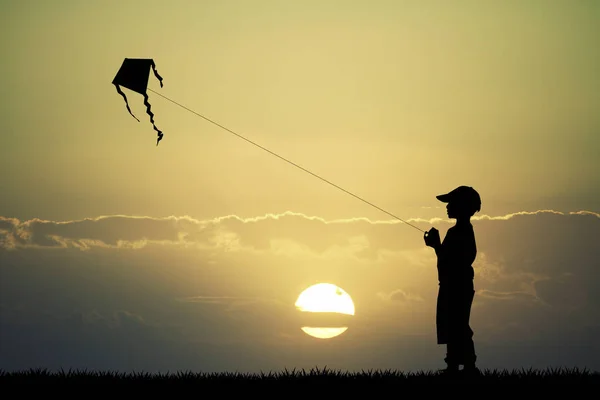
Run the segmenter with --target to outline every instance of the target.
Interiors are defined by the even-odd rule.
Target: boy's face
[[[446,207],[447,211],[447,214],[449,218],[457,218],[463,216],[468,216],[469,212],[463,207],[461,207],[459,203],[453,202],[449,202]]]
[[[455,211],[454,203],[450,202],[449,202],[446,207],[447,211],[447,214],[449,218],[456,218]]]

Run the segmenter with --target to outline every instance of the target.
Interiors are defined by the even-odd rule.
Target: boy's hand
[[[425,244],[430,247],[437,249],[441,244],[439,233],[439,232],[436,228],[432,228],[427,232],[425,232],[424,236]]]

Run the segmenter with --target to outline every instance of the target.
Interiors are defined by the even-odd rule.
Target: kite
[[[157,132],[157,147],[163,136],[162,131],[158,129],[154,123],[154,115],[148,102],[148,96],[146,92],[149,76],[150,68],[152,68],[155,76],[160,82],[160,86],[163,87],[162,78],[158,73],[153,59],[141,59],[125,58],[119,70],[111,83],[115,85],[117,92],[124,98],[127,109],[132,116],[139,122],[139,120],[132,112],[129,106],[127,98],[119,86],[127,88],[144,96],[144,104],[147,108],[147,113],[149,116],[154,128]]]

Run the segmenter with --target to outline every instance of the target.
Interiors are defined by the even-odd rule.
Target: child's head
[[[467,217],[467,218],[472,216],[481,209],[481,199],[477,191],[471,187],[467,186],[460,186],[446,194],[436,196],[437,199],[443,202],[448,203],[447,207],[448,217],[452,218]]]

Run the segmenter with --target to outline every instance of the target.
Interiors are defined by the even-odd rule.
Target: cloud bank
[[[331,220],[290,212],[245,218],[233,215],[207,220],[172,216],[163,218],[117,215],[70,221],[27,220],[0,216],[0,369],[71,367],[153,371],[190,369],[251,371],[324,365],[350,370],[367,368],[430,369],[441,368],[445,349],[436,345],[434,324],[437,277],[434,252],[423,244],[422,233],[399,221],[375,221],[363,218]],[[577,366],[599,369],[600,350],[595,340],[600,332],[600,283],[596,277],[600,262],[600,214],[591,211],[561,212],[544,210],[499,216],[476,216],[473,220],[478,245],[472,325],[481,367],[498,368]],[[333,282],[351,294],[357,308],[348,331],[334,340],[324,341],[308,337],[299,328],[307,319],[293,307],[296,298],[303,289],[316,282]],[[436,225],[442,236],[453,221],[413,219],[407,221],[424,230]],[[309,319],[316,323],[328,323],[326,315]]]

